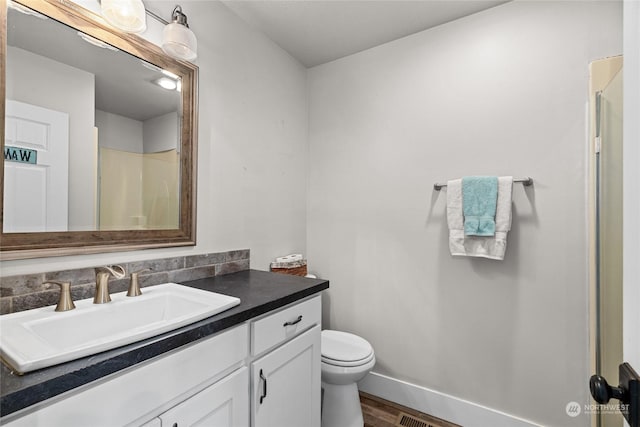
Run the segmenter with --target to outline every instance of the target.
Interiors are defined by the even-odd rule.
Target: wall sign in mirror
[[[195,176],[197,89],[197,66],[168,57],[155,45],[112,28],[99,16],[65,0],[0,0],[3,32],[1,93],[5,102],[0,121],[3,128],[2,211],[1,258],[11,259],[195,244]]]

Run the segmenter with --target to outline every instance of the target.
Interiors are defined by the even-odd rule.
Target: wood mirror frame
[[[197,105],[197,88],[198,68],[193,64],[168,57],[159,47],[137,36],[124,33],[110,26],[102,17],[67,0],[13,0],[16,2],[107,43],[181,77],[182,81],[182,113],[180,131],[180,161],[179,228],[159,230],[78,231],[50,232],[4,233],[1,228],[4,209],[0,210],[0,259],[5,260],[135,250],[140,249],[195,245],[196,227]],[[2,109],[0,113],[0,147],[4,154],[5,126],[7,11],[7,0],[0,0],[0,30],[2,34],[0,45],[0,97],[2,101]],[[0,163],[0,209],[4,202],[4,159]]]

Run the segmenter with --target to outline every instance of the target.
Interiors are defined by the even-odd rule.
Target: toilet
[[[357,383],[367,375],[375,364],[375,356],[372,346],[364,339],[354,334],[331,330],[322,330],[321,335],[321,376],[323,393],[322,408],[322,427],[362,427],[364,423],[359,398]]]

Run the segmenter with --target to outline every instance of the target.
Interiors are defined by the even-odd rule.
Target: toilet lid
[[[322,363],[330,365],[344,368],[355,367],[359,367],[365,365],[369,363],[373,360],[375,360],[375,356],[373,352],[366,358],[361,360],[351,361],[339,361],[328,358],[324,356],[321,357]]]
[[[323,330],[321,334],[321,349],[322,359],[329,363],[343,365],[347,364],[352,365],[348,362],[356,362],[365,363],[373,357],[373,348],[366,340],[356,335],[339,331],[327,330]]]

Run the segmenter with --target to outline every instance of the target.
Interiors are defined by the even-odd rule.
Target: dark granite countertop
[[[220,314],[156,337],[84,358],[31,372],[21,376],[16,375],[3,363],[0,369],[0,415],[5,416],[17,411],[91,382],[202,338],[239,324],[245,321],[319,292],[329,287],[329,282],[321,279],[310,279],[255,270],[249,270],[231,274],[181,283],[196,288],[212,291],[241,298],[241,304]]]

